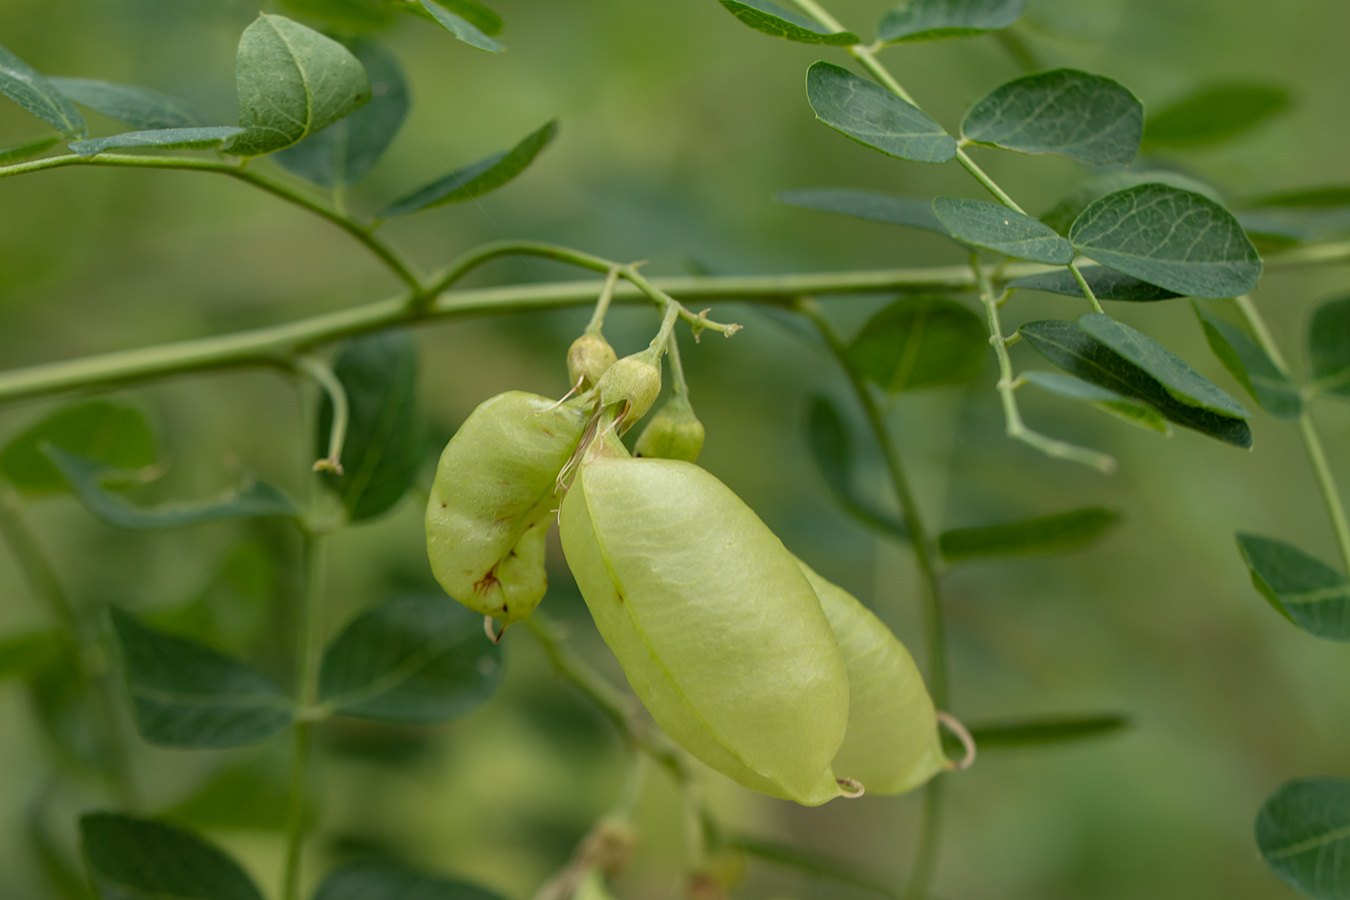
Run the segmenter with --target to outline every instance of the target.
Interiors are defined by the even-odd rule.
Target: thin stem
[[[979,298],[985,310],[990,343],[995,352],[1000,374],[996,387],[1001,399],[1006,423],[1005,430],[1008,437],[1023,442],[1051,456],[1081,463],[1108,473],[1115,470],[1116,462],[1112,456],[1046,437],[1030,429],[1024,424],[1015,394],[1018,383],[1008,350],[1008,340],[1002,332],[998,302],[991,281],[980,265],[977,254],[971,253],[970,264],[980,286]]]
[[[1309,402],[1305,402],[1299,421],[1300,432],[1318,483],[1320,492],[1335,534],[1344,570],[1350,575],[1350,524],[1323,446],[1313,421]],[[1235,298],[1235,303],[1257,339],[1257,342],[1280,371],[1288,377],[1291,373],[1281,352],[1259,311],[1248,294]]]
[[[973,177],[1005,206],[1019,213],[1026,214],[1025,210],[1019,205],[967,154],[963,148],[958,148],[956,155],[957,160]]]
[[[1070,263],[1068,267],[1085,296],[1091,304],[1095,312],[1105,314],[1104,310],[1091,287],[1086,280],[1076,263]]]
[[[320,625],[319,609],[322,590],[323,559],[321,535],[307,529],[303,536],[302,556],[304,576],[297,625],[297,659],[295,705],[298,710],[312,709],[316,705],[318,688]],[[283,875],[283,900],[299,900],[307,813],[305,800],[313,723],[307,716],[301,716],[295,721],[293,751],[289,782],[287,845]]]
[[[0,497],[0,538],[8,545],[32,591],[47,605],[69,644],[76,675],[91,691],[88,704],[108,764],[107,772],[113,793],[119,803],[129,809],[139,809],[140,799],[132,767],[115,713],[116,696],[107,667],[90,661],[98,653],[43,548],[24,522],[13,495],[6,490]]]
[[[331,407],[331,423],[327,455],[313,464],[313,471],[328,471],[339,475],[343,473],[341,455],[349,424],[350,411],[346,390],[329,365],[317,357],[306,355],[296,360],[297,369],[312,379],[328,397]]]
[[[610,269],[607,274],[593,313],[585,329],[586,334],[599,335],[603,328],[604,320],[610,306],[620,278],[620,272],[617,267]]]
[[[672,375],[674,396],[688,398],[688,388],[677,339],[672,334],[668,342],[668,357]]]
[[[938,856],[944,805],[946,780],[940,775],[931,780],[925,788],[918,846],[915,852],[915,862],[905,895],[906,900],[922,900],[926,895],[935,873]]]
[[[376,236],[366,227],[340,212],[330,209],[281,184],[236,164],[202,158],[166,156],[141,156],[126,154],[104,153],[91,157],[66,155],[0,167],[0,178],[74,166],[167,169],[218,173],[248,183],[326,220],[340,228],[362,244],[417,295],[423,290],[421,282],[410,264],[391,246]]]

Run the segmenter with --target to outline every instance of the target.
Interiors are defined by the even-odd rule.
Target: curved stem
[[[127,154],[104,153],[91,157],[66,155],[0,167],[0,178],[53,169],[77,166],[166,169],[209,172],[225,175],[249,184],[301,208],[328,221],[346,232],[362,244],[416,294],[423,291],[422,283],[410,264],[391,246],[360,224],[343,213],[328,208],[283,185],[236,164],[203,158],[166,156],[142,156]]]
[[[296,710],[312,709],[317,702],[319,662],[319,610],[323,573],[322,538],[307,528],[304,532],[302,553],[304,576],[297,625],[297,661],[295,699]],[[283,900],[299,900],[307,813],[305,800],[313,723],[308,717],[299,717],[294,724],[294,741],[289,783],[286,853],[283,874]]]
[[[313,464],[314,471],[328,471],[339,475],[343,473],[341,455],[348,428],[350,412],[346,390],[329,365],[317,357],[306,355],[296,360],[296,368],[315,382],[328,398],[332,409],[330,432],[327,455]]]

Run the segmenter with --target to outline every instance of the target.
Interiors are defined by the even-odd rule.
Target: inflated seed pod
[[[850,691],[850,709],[847,735],[833,763],[834,772],[861,782],[870,794],[900,794],[920,786],[938,772],[952,768],[942,750],[934,706],[912,657],[887,626],[848,592],[826,580],[798,560],[800,566],[817,595],[832,628],[847,667]]]
[[[597,385],[605,373],[618,359],[611,345],[599,333],[586,333],[576,339],[569,348],[567,362],[570,384],[579,386],[580,391],[585,391]]]
[[[694,413],[687,397],[675,393],[652,418],[641,433],[635,445],[635,455],[641,457],[684,460],[691,463],[696,461],[705,439],[705,429]]]
[[[474,611],[502,620],[505,627],[524,618],[535,608],[545,593],[544,538],[556,505],[557,476],[577,448],[588,417],[582,409],[525,392],[509,392],[492,397],[475,409],[448,443],[441,456],[425,514],[428,556],[436,579],[450,596]]]
[[[567,561],[601,634],[618,659],[633,689],[668,735],[697,758],[749,788],[815,806],[842,794],[829,765],[843,740],[848,717],[849,689],[844,661],[813,589],[796,561],[778,539],[733,492],[705,470],[683,461],[629,458],[611,431],[588,448],[561,506],[560,532]]]
[[[597,385],[602,406],[607,406],[627,402],[630,408],[625,419],[629,426],[647,413],[659,395],[661,387],[660,354],[653,348],[622,358],[609,367]]]

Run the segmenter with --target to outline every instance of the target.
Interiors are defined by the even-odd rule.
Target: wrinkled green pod
[[[561,507],[560,533],[567,561],[601,634],[618,659],[634,691],[670,737],[700,760],[744,785],[770,795],[816,806],[841,794],[829,764],[843,741],[848,718],[849,689],[843,659],[815,594],[797,562],[776,537],[733,492],[705,470],[684,461],[629,458],[612,434],[590,446]]]
[[[556,501],[557,476],[576,449],[586,424],[587,413],[571,405],[558,405],[544,397],[522,392],[509,392],[495,396],[477,407],[448,443],[441,456],[425,514],[428,556],[436,579],[450,596],[474,611],[502,620],[506,626],[525,618],[539,603],[545,593],[544,540]]]
[[[871,794],[900,794],[920,786],[937,773],[953,767],[943,753],[934,706],[911,655],[885,624],[848,592],[826,580],[798,560],[800,566],[817,595],[832,628],[847,667],[850,692],[850,708],[847,735],[832,764],[836,773],[860,781]]]

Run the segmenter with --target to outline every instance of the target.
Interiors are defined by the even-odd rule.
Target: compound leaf
[[[1312,372],[1318,391],[1335,396],[1350,397],[1350,296],[1322,303],[1314,312],[1308,326],[1308,343]]]
[[[0,452],[0,475],[19,491],[31,495],[56,493],[68,489],[68,482],[57,467],[42,451],[45,444],[97,461],[110,468],[129,470],[141,469],[155,463],[158,458],[157,441],[144,414],[137,408],[104,400],[92,400],[64,407],[36,423],[7,443]]]
[[[1225,84],[1210,86],[1199,90],[1149,116],[1145,124],[1144,140],[1151,147],[1185,148],[1214,144],[1240,135],[1255,128],[1263,122],[1285,110],[1290,102],[1289,93],[1281,87],[1257,84]]]
[[[382,900],[396,898],[423,900],[503,900],[498,895],[474,884],[431,875],[392,861],[374,859],[349,863],[334,871],[323,883],[314,895],[313,900]]]
[[[247,130],[229,149],[234,156],[253,156],[273,152],[294,144],[355,112],[370,99],[370,85],[360,61],[342,44],[283,16],[263,14],[243,31],[239,44],[236,65],[236,77],[240,111],[239,125]]]
[[[971,36],[1006,28],[1014,24],[1025,10],[1027,0],[911,0],[907,4],[886,13],[879,24],[877,37],[880,42],[922,41]]]
[[[77,139],[82,138],[87,134],[87,126],[83,117],[68,98],[50,81],[10,51],[0,45],[0,92],[22,108],[45,121],[66,136]]]
[[[407,86],[397,59],[389,52],[369,41],[353,40],[346,45],[365,68],[370,85],[371,100],[352,115],[276,154],[275,161],[290,172],[311,182],[330,188],[340,188],[357,182],[373,168],[397,135],[406,117],[410,104]]]
[[[483,23],[482,15],[475,15],[475,10],[465,8],[462,2],[433,2],[433,0],[421,0],[421,5],[434,20],[460,41],[476,49],[493,53],[501,52],[506,49],[505,45],[489,36],[476,22]]]
[[[139,507],[103,487],[105,478],[118,474],[116,470],[109,471],[101,461],[65,451],[51,444],[42,444],[43,451],[59,470],[76,496],[89,512],[111,525],[134,530],[183,527],[211,521],[252,517],[299,517],[300,511],[291,501],[270,485],[257,481],[250,481],[216,498],[196,503],[176,503],[153,507]]]
[[[1176,399],[1184,403],[1227,416],[1245,418],[1251,415],[1246,408],[1152,338],[1103,314],[1093,312],[1084,314],[1077,322],[1093,338],[1144,371],[1158,382]]]
[[[979,377],[988,343],[984,324],[979,316],[958,302],[940,296],[906,295],[884,308],[868,320],[848,348],[849,359],[861,374],[890,392],[896,392],[967,383]]]
[[[1119,191],[1096,200],[1080,213],[1070,229],[1069,238],[1078,249],[1098,262],[1148,282],[1186,295],[1214,299],[1234,297],[1254,290],[1262,270],[1261,260],[1239,223],[1227,210],[1205,196],[1155,182]]]
[[[969,199],[939,197],[932,202],[933,211],[952,237],[969,244],[1018,258],[1057,265],[1066,265],[1074,260],[1075,254],[1073,246],[1049,227],[1030,217],[999,204]]]
[[[846,189],[816,188],[785,191],[776,195],[775,199],[788,205],[842,214],[868,220],[901,225],[927,230],[946,236],[951,235],[934,212],[932,200],[894,196],[869,191]]]
[[[380,214],[381,218],[404,215],[446,204],[475,198],[503,186],[522,173],[556,136],[558,128],[558,120],[552,120],[525,138],[510,150],[489,156],[419,189],[390,205]]]
[[[814,396],[808,408],[807,431],[808,445],[813,459],[829,489],[842,509],[868,528],[893,537],[908,539],[908,531],[896,515],[875,508],[871,500],[860,495],[854,485],[854,461],[850,436],[839,413],[831,402],[823,396]]]
[[[83,816],[79,821],[85,859],[94,885],[102,900],[263,900],[263,895],[240,866],[222,850],[192,833],[160,822],[111,813],[96,813]]]
[[[1023,372],[1021,379],[1046,391],[1068,398],[1084,401],[1105,412],[1131,424],[1169,436],[1172,430],[1166,419],[1157,410],[1147,403],[1066,374],[1040,371]]]
[[[1112,79],[1072,69],[1061,69],[1021,77],[1003,85],[973,105],[962,121],[961,134],[973,142],[1031,154],[1057,153],[1093,164],[1129,163],[1138,152],[1143,131],[1143,106],[1135,95]]]
[[[91,157],[110,149],[132,148],[185,149],[220,149],[229,147],[238,136],[245,134],[245,129],[232,126],[169,128],[156,130],[128,132],[106,137],[74,142],[69,145],[71,150],[82,157]]]
[[[832,32],[806,17],[786,10],[767,0],[719,0],[722,6],[743,23],[756,30],[769,35],[801,43],[847,46],[862,43],[858,35],[846,31]]]
[[[421,465],[422,438],[417,408],[417,347],[408,331],[393,330],[352,340],[343,346],[332,368],[348,398],[349,420],[341,459],[342,473],[325,473],[324,479],[339,495],[351,521],[363,521],[382,514],[392,508],[410,488]],[[317,457],[326,455],[333,411],[326,394],[320,412],[316,434]]]
[[[1156,409],[1170,421],[1239,447],[1250,447],[1252,442],[1251,430],[1244,418],[1217,412],[1178,399],[1152,375],[1095,338],[1076,322],[1046,320],[1024,324],[1018,331],[1037,352],[1059,367],[1083,380],[1127,397],[1143,401]]]
[[[440,722],[463,715],[487,701],[501,682],[501,649],[484,638],[482,618],[440,596],[408,596],[389,601],[358,616],[331,644],[323,656],[320,678],[320,700],[342,715],[389,721],[419,723]]]
[[[245,664],[200,643],[151,629],[130,615],[113,608],[111,618],[120,649],[138,731],[149,742],[167,746],[197,748],[224,748],[256,743],[286,728],[292,719],[290,698],[271,680]]]
[[[1287,542],[1246,533],[1236,535],[1240,552],[1250,571],[1253,584],[1272,605],[1300,628],[1318,637],[1338,641],[1350,641],[1350,583],[1341,572]]]
[[[1315,900],[1344,900],[1350,893],[1350,868],[1343,863],[1350,851],[1350,778],[1312,777],[1289,780],[1262,804],[1255,826],[1256,841],[1262,856],[1276,874],[1303,894]]]
[[[1007,524],[949,530],[939,536],[939,548],[944,558],[954,562],[1000,557],[1049,554],[1069,552],[1089,546],[1097,541],[1119,521],[1121,515],[1116,511],[1099,507],[1091,507]]]
[[[1081,266],[1078,270],[1099,300],[1131,302],[1151,302],[1176,298],[1179,294],[1137,279],[1103,266]],[[1073,297],[1083,297],[1082,289],[1072,272],[1067,268],[1018,278],[1008,283],[1009,288],[1043,291]]]
[[[1211,350],[1224,366],[1262,408],[1273,416],[1283,419],[1295,419],[1301,415],[1303,407],[1300,391],[1260,347],[1242,330],[1207,312],[1197,304],[1193,304]]]
[[[157,130],[179,128],[207,127],[219,124],[217,119],[184,100],[151,89],[93,79],[55,77],[48,80],[64,95],[77,103],[136,130]]]
[[[943,163],[955,157],[957,143],[939,124],[916,107],[883,88],[839,66],[821,61],[810,66],[807,77],[808,99],[818,119],[834,129],[860,143],[891,156],[919,162]]]

